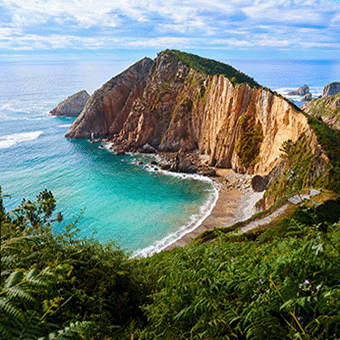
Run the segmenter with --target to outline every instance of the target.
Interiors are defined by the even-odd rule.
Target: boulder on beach
[[[67,116],[76,117],[81,113],[84,108],[87,101],[90,97],[90,95],[86,92],[88,91],[83,90],[69,97],[57,105],[54,109],[50,111],[50,115],[57,116]]]
[[[256,192],[261,192],[267,189],[267,187],[269,180],[268,176],[265,176],[263,177],[259,175],[255,175],[252,179],[251,181],[251,185],[252,189]]]
[[[148,143],[144,145],[143,145],[140,151],[142,153],[150,154],[151,153],[157,153],[157,150],[149,144]]]

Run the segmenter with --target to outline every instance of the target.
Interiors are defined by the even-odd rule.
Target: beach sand
[[[249,189],[245,192],[239,189],[232,189],[226,184],[219,187],[219,196],[209,216],[193,231],[189,232],[163,250],[170,250],[176,247],[182,247],[190,243],[193,238],[207,230],[211,230],[215,227],[225,227],[230,226],[235,223],[250,218],[255,211],[255,203],[263,196],[263,192],[261,193],[255,192]],[[227,178],[230,182],[234,182],[241,175],[238,175],[231,170],[219,170],[217,174],[221,177]]]

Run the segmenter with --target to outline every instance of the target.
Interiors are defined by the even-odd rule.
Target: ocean
[[[208,215],[217,199],[217,192],[210,180],[196,175],[170,174],[148,166],[152,156],[134,155],[116,156],[106,149],[102,149],[86,140],[70,140],[63,137],[75,118],[51,117],[47,113],[66,97],[84,89],[91,94],[105,82],[132,64],[134,61],[74,61],[70,62],[0,62],[0,185],[3,193],[12,196],[4,199],[6,210],[12,209],[18,205],[23,198],[34,200],[39,192],[45,189],[51,190],[57,201],[57,208],[64,216],[63,222],[55,227],[57,232],[64,231],[64,226],[78,219],[79,237],[94,237],[103,243],[113,241],[133,255],[145,255],[161,250],[173,242],[186,232],[195,228]],[[324,86],[330,82],[340,80],[340,63],[328,61],[258,61],[222,60],[249,75],[261,84],[284,95],[306,83],[315,97],[320,95]],[[300,105],[299,98],[292,98]]]

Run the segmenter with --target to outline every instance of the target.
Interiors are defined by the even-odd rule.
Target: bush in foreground
[[[215,242],[203,245],[193,243],[184,248],[179,248],[142,259],[131,259],[113,243],[102,245],[92,239],[79,240],[72,224],[65,233],[56,235],[51,228],[61,217],[51,218],[56,203],[51,193],[45,191],[39,195],[35,202],[24,201],[16,210],[6,213],[0,199],[0,213],[2,233],[1,250],[2,263],[0,289],[0,335],[4,339],[227,339],[340,339],[340,276],[339,225],[326,222],[317,216],[318,210],[325,214],[324,209],[305,209],[281,221],[280,227],[285,233],[258,233],[250,241],[241,236],[221,233]]]

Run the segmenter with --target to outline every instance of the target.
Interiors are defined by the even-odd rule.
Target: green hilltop
[[[260,86],[254,79],[239,71],[227,64],[210,59],[205,58],[192,54],[175,50],[166,50],[162,53],[167,54],[181,61],[185,65],[205,75],[213,76],[216,75],[223,75],[225,76],[234,83],[240,84],[243,83],[248,83],[252,87],[258,87]]]

